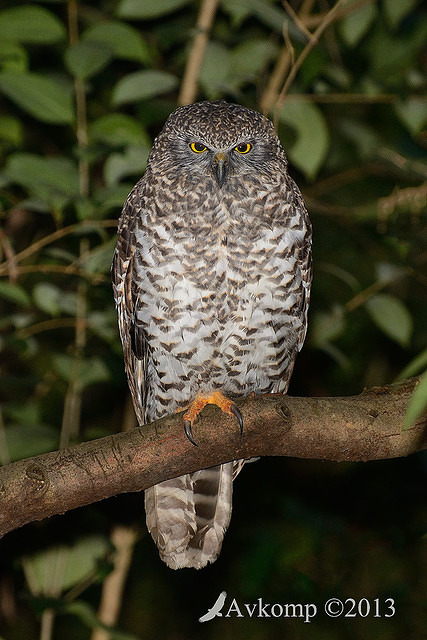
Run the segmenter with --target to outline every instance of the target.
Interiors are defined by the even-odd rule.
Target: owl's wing
[[[112,279],[114,298],[118,314],[119,330],[123,348],[125,366],[129,385],[138,422],[141,426],[145,421],[145,413],[147,350],[146,342],[141,330],[135,319],[137,290],[137,278],[134,272],[134,259],[136,247],[135,228],[137,213],[130,197],[125,203],[119,223],[117,244],[112,266]]]
[[[299,269],[302,283],[301,294],[301,313],[302,325],[299,333],[297,347],[300,352],[306,336],[308,323],[308,311],[310,300],[312,277],[312,257],[311,253],[312,229],[307,210],[300,191],[298,187],[293,180],[289,177],[293,194],[293,205],[300,215],[306,231],[301,241],[296,247],[297,264]]]
[[[136,230],[140,216],[140,195],[134,190],[125,203],[119,224],[117,245],[112,264],[112,278],[114,297],[118,313],[119,329],[122,342],[126,372],[136,414],[139,426],[147,422],[146,409],[147,385],[146,372],[150,352],[146,337],[141,327],[136,320],[136,314],[139,305],[138,292],[139,277],[135,262],[137,249]],[[204,538],[201,538],[199,547],[189,551],[189,542],[197,532],[196,505],[193,489],[194,482],[189,474],[156,485],[145,491],[146,520],[148,529],[157,545],[161,556],[170,567],[193,566],[199,567],[216,558],[219,552],[224,532],[228,525],[231,507],[225,513],[224,518],[214,530],[216,546],[212,543],[212,548],[205,549]],[[231,492],[231,478],[222,484],[225,488],[222,493]]]

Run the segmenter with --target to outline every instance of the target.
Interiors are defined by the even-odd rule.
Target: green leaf
[[[97,383],[109,381],[111,379],[110,372],[103,360],[96,356],[84,360],[81,364],[79,372],[79,378],[80,382],[84,388]]]
[[[269,40],[256,39],[252,39],[242,43],[235,48],[231,55],[231,75],[244,80],[255,79],[259,73],[263,70],[270,60],[274,58],[277,53],[277,46]]]
[[[73,546],[62,545],[52,546],[25,557],[24,564],[25,574],[31,590],[33,594],[40,595],[58,596],[64,591],[81,582],[96,569],[97,561],[105,555],[109,548],[109,542],[105,537],[92,535],[79,539]],[[52,593],[52,574],[56,577],[55,594]]]
[[[34,117],[41,121],[53,124],[71,124],[74,120],[74,111],[71,93],[60,83],[51,79],[35,73],[22,73],[0,72],[0,91]]]
[[[113,57],[113,51],[110,46],[100,42],[95,42],[87,41],[85,42],[80,42],[68,48],[65,55],[66,66],[72,75],[82,79],[86,79],[94,75],[106,67]]]
[[[9,180],[22,186],[32,194],[40,198],[50,206],[61,209],[73,198],[78,196],[79,190],[78,170],[74,162],[68,158],[46,158],[35,154],[23,153],[15,153],[9,157],[4,172]]]
[[[376,82],[383,87],[386,79],[388,87],[392,86],[400,76],[407,73],[408,69],[412,69],[420,53],[421,47],[425,46],[427,35],[427,20],[420,20],[413,24],[410,35],[405,38],[397,38],[387,30],[384,24],[377,21],[375,30],[370,33],[366,44],[364,53],[368,55],[370,70],[370,80]]]
[[[285,103],[282,109],[279,116],[281,122],[285,123],[295,130],[296,134],[296,140],[294,144],[289,147],[285,146],[290,159],[309,179],[313,179],[321,166],[329,148],[329,134],[326,122],[322,113],[318,107],[310,102],[306,102],[301,100],[295,101],[290,100]]]
[[[5,41],[0,41],[0,62],[1,70],[17,73],[25,72],[28,68],[28,55],[26,50],[18,44],[12,41],[3,40]]]
[[[287,13],[279,5],[281,4],[273,0],[221,0],[221,8],[232,17],[233,27],[239,27],[245,19],[251,15],[255,16],[257,21],[271,29],[282,36],[285,26],[293,42],[301,42],[305,41],[305,36],[289,17]]]
[[[334,87],[337,87],[343,90],[351,90],[352,85],[353,81],[352,75],[349,70],[343,68],[341,64],[337,62],[338,63],[330,63],[325,66],[321,69],[319,69],[317,75],[321,74],[331,82]],[[318,78],[316,78],[315,81],[318,87]]]
[[[319,348],[324,346],[324,344],[336,340],[343,332],[345,328],[343,307],[336,305],[328,312],[320,312],[315,313],[311,324],[310,335],[310,343]]]
[[[32,293],[34,302],[39,309],[48,314],[55,317],[63,313],[70,315],[74,315],[76,311],[76,295],[74,292],[66,291],[48,282],[40,282],[35,285]]]
[[[252,13],[252,9],[250,5],[247,0],[222,0],[221,5],[222,9],[228,13],[232,17],[233,25],[238,28],[246,18]]]
[[[76,360],[72,357],[66,354],[57,353],[52,356],[52,363],[55,370],[64,381],[69,382],[71,375],[76,375],[81,387],[84,388],[97,383],[108,381],[110,378],[110,373],[107,367],[101,359],[95,356],[82,360]]]
[[[135,60],[139,62],[148,64],[151,60],[151,56],[147,45],[138,30],[125,23],[114,21],[104,21],[96,24],[86,30],[82,36],[82,41],[87,41],[100,42],[109,46],[115,57],[130,60]]]
[[[367,3],[344,16],[339,23],[339,30],[344,41],[351,47],[355,46],[367,32],[375,19],[377,14],[377,9],[374,3]],[[350,8],[352,3],[347,3]],[[354,4],[357,0],[353,0]]]
[[[31,303],[30,298],[22,286],[10,282],[5,280],[0,280],[0,297],[20,306],[28,307]]]
[[[92,535],[80,539],[69,549],[68,560],[66,567],[63,584],[64,589],[67,589],[82,581],[89,574],[96,569],[97,562],[108,552],[110,546],[108,540],[100,535]]]
[[[166,14],[169,14],[190,3],[190,0],[122,0],[121,1],[117,9],[117,15],[120,17],[132,20],[149,19],[157,18]]]
[[[254,15],[256,15],[260,22],[261,22],[278,33],[282,34],[283,32],[284,23],[287,22],[292,26],[292,22],[289,22],[287,15],[283,9],[269,0],[248,0],[248,3],[251,8]]]
[[[20,120],[12,116],[3,115],[5,116],[0,116],[0,139],[8,142],[17,147],[21,145],[23,137],[22,124]]]
[[[405,102],[396,103],[395,110],[399,118],[404,125],[413,136],[419,134],[425,127],[427,123],[427,107],[425,99],[421,97],[417,99],[418,98],[410,98]]]
[[[231,68],[232,60],[231,53],[227,47],[220,43],[216,42],[208,42],[199,77],[199,81],[209,99],[217,99],[223,94]]]
[[[41,418],[40,405],[33,400],[30,400],[24,403],[8,405],[7,410],[7,414],[11,421],[26,427],[30,427],[41,422]]]
[[[85,271],[91,274],[108,273],[110,270],[116,243],[116,238],[113,236],[110,240],[92,250],[86,256],[84,260],[84,267]]]
[[[20,6],[7,9],[0,12],[0,40],[13,40],[19,42],[45,44],[53,43],[62,40],[66,39],[66,29],[59,19],[46,9],[38,6]]]
[[[375,274],[378,281],[387,284],[395,282],[404,277],[407,276],[407,272],[406,268],[400,265],[396,265],[388,262],[378,262],[375,266]]]
[[[33,299],[37,307],[46,313],[53,316],[57,316],[60,312],[59,298],[61,293],[60,289],[51,283],[47,282],[40,282],[35,285],[33,289]]]
[[[94,203],[91,197],[85,198],[80,198],[75,201],[74,205],[77,217],[80,220],[86,220],[96,218],[98,214]]]
[[[353,118],[343,117],[336,121],[336,126],[339,130],[344,138],[350,140],[358,150],[361,157],[371,157],[381,145],[381,138],[377,130],[373,127],[361,120],[357,120]]]
[[[397,381],[403,380],[409,377],[417,375],[422,371],[424,371],[427,367],[427,349],[424,349],[423,351],[410,361],[406,367],[402,370],[396,380]]]
[[[66,354],[61,354],[57,353],[52,355],[52,364],[55,371],[64,381],[68,382],[69,380],[73,365],[73,357]]]
[[[12,424],[5,427],[7,444],[11,460],[18,460],[48,452],[57,449],[58,445],[58,433],[57,429],[40,424],[35,423],[31,424],[25,423]]]
[[[33,290],[33,299],[38,308],[54,317],[62,313],[74,316],[76,312],[76,294],[71,291],[67,291],[56,286],[48,282],[41,282],[36,284]]]
[[[140,122],[134,118],[128,115],[119,113],[110,113],[92,122],[89,128],[89,136],[96,141],[104,142],[112,146],[132,145],[142,145],[147,147],[151,147],[151,142]]]
[[[382,4],[385,15],[388,22],[392,28],[397,28],[404,17],[418,4],[418,0],[383,0]]]
[[[106,342],[111,343],[118,339],[117,314],[113,308],[101,312],[99,311],[92,312],[88,317],[88,326],[92,332]]]
[[[131,146],[127,148],[124,153],[112,153],[107,159],[104,166],[104,175],[105,181],[108,186],[112,186],[118,183],[124,176],[135,175],[142,175],[145,169],[149,152],[149,148]]]
[[[427,372],[421,378],[413,393],[408,405],[405,421],[404,429],[410,428],[424,412],[427,408]]]
[[[118,210],[122,208],[123,204],[129,193],[134,183],[128,184],[121,183],[119,184],[114,184],[98,189],[95,193],[95,199],[99,210],[103,213],[107,212],[112,209]]]
[[[80,619],[80,621],[88,627],[91,628],[101,629],[105,631],[105,637],[107,637],[111,640],[140,640],[137,636],[110,627],[100,623],[93,608],[88,603],[81,600],[74,600],[76,601],[66,603],[65,607],[65,611],[69,614],[73,615]]]
[[[58,299],[58,305],[61,311],[66,314],[73,316],[76,314],[77,308],[77,297],[75,292],[71,291],[61,290],[60,295]]]
[[[368,299],[365,305],[372,319],[378,327],[389,337],[404,347],[409,345],[412,332],[413,325],[411,316],[405,305],[398,299],[387,294],[377,294]]]
[[[135,102],[148,99],[161,94],[167,93],[175,89],[178,84],[178,79],[173,75],[164,71],[144,70],[129,74],[122,78],[116,85],[113,91],[112,102],[116,105]]]
[[[336,264],[331,263],[327,262],[318,262],[317,266],[317,270],[322,271],[327,274],[332,275],[337,278],[344,283],[351,289],[354,294],[360,289],[360,283],[356,277],[351,273],[347,270],[342,268]]]

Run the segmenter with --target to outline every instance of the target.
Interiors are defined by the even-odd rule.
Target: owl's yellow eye
[[[207,147],[201,143],[199,142],[194,142],[190,144],[190,146],[191,150],[196,153],[202,153],[206,151],[207,151]]]
[[[252,146],[251,144],[247,143],[240,143],[240,144],[236,146],[234,150],[241,154],[245,154],[249,152],[251,150]]]

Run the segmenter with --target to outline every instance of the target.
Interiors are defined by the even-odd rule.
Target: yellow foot
[[[209,396],[197,396],[194,401],[190,403],[183,417],[184,419],[184,430],[187,437],[193,445],[197,446],[192,433],[192,427],[198,415],[207,404],[212,404],[216,405],[224,412],[233,415],[238,419],[241,436],[243,432],[243,419],[240,411],[234,402],[225,397],[220,391],[215,391]]]

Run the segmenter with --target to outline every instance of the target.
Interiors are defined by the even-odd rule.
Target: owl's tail
[[[217,466],[163,482],[145,491],[145,502],[147,527],[158,547],[161,558],[170,568],[175,569],[186,567],[199,569],[216,560],[220,552],[225,532],[230,522],[232,506],[232,486],[233,478],[240,469],[243,461],[236,461]]]

